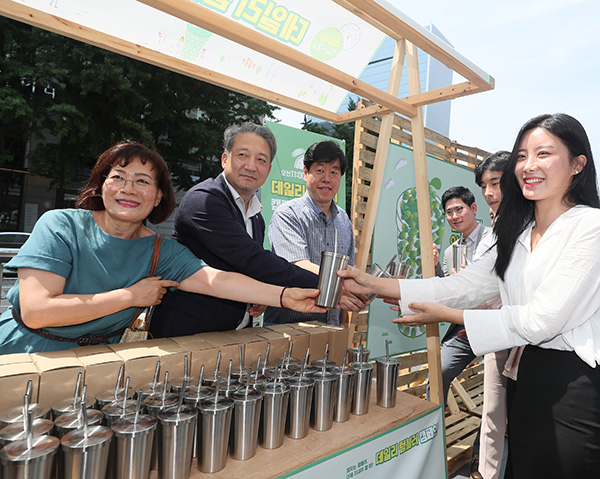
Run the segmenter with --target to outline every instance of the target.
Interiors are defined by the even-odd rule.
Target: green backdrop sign
[[[313,143],[324,140],[331,140],[338,143],[344,152],[346,143],[338,139],[272,122],[266,122],[266,126],[272,130],[277,142],[277,153],[273,161],[270,175],[261,190],[261,200],[263,207],[262,214],[268,229],[269,222],[276,208],[285,202],[303,195],[306,189],[303,171],[303,160],[305,152]],[[334,201],[345,210],[345,175],[341,180],[341,186]],[[268,234],[265,234],[264,247],[270,249]]]
[[[413,278],[422,277],[413,151],[408,148],[390,144],[375,223],[373,241],[373,261],[384,267],[394,254],[410,265],[408,277]],[[473,170],[440,160],[428,155],[427,160],[433,239],[441,253],[460,236],[447,224],[441,203],[441,198],[444,191],[453,186],[465,186],[474,193],[478,207],[477,218],[486,225],[490,225],[489,210],[479,188],[475,183]],[[426,345],[425,327],[412,327],[397,325],[390,321],[398,314],[389,309],[389,305],[376,298],[369,307],[369,319],[367,345],[373,358],[385,356],[385,339],[390,340],[390,353],[399,354],[424,349]],[[441,329],[441,335],[448,328],[445,324]]]

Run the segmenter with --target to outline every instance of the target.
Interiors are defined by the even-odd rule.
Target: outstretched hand
[[[293,288],[287,288],[283,293],[282,300],[283,306],[300,312],[311,313],[323,313],[327,311],[327,309],[316,305],[315,301],[320,292],[321,291],[315,289]]]
[[[374,277],[352,266],[348,266],[345,270],[338,270],[337,274],[344,279],[343,285],[343,289],[349,292],[359,295],[367,295],[373,293],[373,283]]]
[[[176,287],[180,284],[176,281],[166,280],[161,280],[159,275],[154,277],[145,278],[135,283],[126,289],[132,296],[131,300],[132,304],[130,305],[137,307],[146,307],[160,304],[164,295],[165,295],[168,287]]]
[[[463,311],[435,303],[415,303],[408,304],[411,311],[416,313],[413,315],[409,315],[393,319],[392,322],[409,326],[418,326],[435,323],[448,322],[458,324],[464,324],[463,317]]]

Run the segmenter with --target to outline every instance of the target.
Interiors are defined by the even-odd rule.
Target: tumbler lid
[[[234,392],[230,397],[235,403],[240,402],[254,402],[262,398],[263,394],[259,391],[253,388],[249,388],[247,395],[245,388],[240,388]]]
[[[102,413],[106,416],[122,416],[132,414],[136,412],[137,401],[133,400],[127,400],[125,403],[125,410],[123,411],[123,401],[112,402],[106,405],[102,409]]]
[[[38,436],[33,438],[32,447],[28,449],[27,440],[16,441],[6,446],[0,450],[0,461],[4,464],[12,463],[13,464],[27,464],[38,459],[42,459],[47,456],[53,456],[56,452],[60,443],[59,439],[53,436]]]
[[[368,362],[352,362],[350,366],[354,369],[357,370],[369,370],[374,368],[373,364]]]
[[[162,394],[153,395],[148,397],[143,400],[143,405],[150,411],[156,411],[161,409],[167,407],[177,404],[179,400],[179,395],[174,393],[167,393],[164,398],[164,402]]]
[[[278,382],[270,382],[257,386],[257,389],[263,393],[269,395],[280,394],[284,394],[290,391],[290,387],[286,380],[286,382],[276,381]]]
[[[192,406],[188,405],[182,405],[178,412],[178,406],[173,406],[166,408],[162,409],[157,415],[157,419],[162,423],[166,422],[173,423],[190,422],[188,421],[192,420],[197,417],[198,412],[196,408]]]
[[[103,391],[96,395],[96,401],[103,402],[110,402],[114,401],[115,393],[115,388]],[[117,398],[123,396],[124,392],[124,387],[117,388]],[[133,397],[133,389],[130,387],[127,392],[127,397],[129,398]]]
[[[313,377],[316,382],[326,382],[333,381],[337,379],[338,379],[339,375],[327,370],[323,373],[323,371],[318,371],[312,374],[312,379]]]
[[[116,437],[129,436],[133,436],[137,434],[145,434],[155,429],[158,422],[156,418],[146,414],[140,414],[137,418],[137,422],[135,422],[135,416],[127,416],[119,419],[110,426]]]
[[[17,406],[5,410],[0,413],[0,427],[15,423],[24,422],[24,417],[23,412],[24,406]],[[50,409],[49,408],[36,403],[30,404],[28,410],[32,412],[34,419],[41,417],[48,418]]]
[[[79,412],[68,412],[60,416],[55,420],[55,424],[57,428],[66,429],[77,429],[83,425]],[[102,412],[94,409],[92,409],[87,411],[88,421],[89,424],[94,424],[98,423],[102,420],[103,416]]]
[[[233,400],[228,398],[224,396],[219,395],[216,402],[213,398],[204,399],[199,402],[197,407],[200,413],[223,412],[227,410],[232,408],[234,404]]]
[[[314,385],[315,380],[311,377],[313,376],[309,377],[306,376],[302,378],[298,376],[291,378],[288,381],[290,388],[296,389],[305,387],[309,387],[313,385]]]
[[[350,367],[348,367],[342,368],[341,366],[337,366],[329,370],[333,373],[339,376],[343,375],[342,374],[342,370],[344,375],[354,375],[358,372],[356,370]]]
[[[386,357],[382,357],[377,359],[376,362],[382,364],[389,364],[391,365],[400,364],[400,360],[396,358],[392,358],[392,357],[386,359]]]
[[[5,444],[19,440],[26,439],[26,436],[24,430],[24,422],[11,424],[0,430],[0,443],[5,443]],[[38,418],[33,420],[33,435],[38,436],[48,434],[54,426],[53,421],[41,418]]]
[[[76,449],[84,449],[101,444],[111,439],[113,435],[113,431],[109,428],[100,425],[89,427],[87,437],[83,429],[78,429],[70,432],[61,438],[61,445],[63,448]]]

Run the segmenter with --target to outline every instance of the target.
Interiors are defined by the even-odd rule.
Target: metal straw
[[[363,346],[363,334],[365,334],[361,332],[360,337],[359,357],[359,362],[363,362],[364,347]]]
[[[185,395],[185,390],[187,386],[187,376],[184,376],[182,387],[180,394],[178,403],[177,408],[177,415],[179,416]]]
[[[239,368],[240,376],[242,375],[243,371],[243,359],[242,346],[240,345],[238,346],[239,352]]]
[[[221,350],[219,350],[216,363],[214,374],[214,379],[216,380],[217,378],[220,366],[221,358],[221,354],[222,356]]]
[[[305,368],[307,360],[307,358],[304,358],[301,365],[300,376],[300,381],[302,380],[305,372]]]
[[[388,271],[391,267],[394,261],[397,256],[398,255],[394,254],[388,263],[385,269],[385,271]]]
[[[198,398],[199,396],[200,388],[202,384],[203,377],[205,368],[204,364],[202,364],[200,371],[198,382],[197,390]]]
[[[388,363],[390,362],[389,347],[389,342],[387,338],[385,341],[385,343],[386,359],[386,363]]]
[[[338,246],[338,233],[337,229],[334,229],[334,254],[338,255],[337,254]]]
[[[184,378],[187,378],[188,376],[188,358],[187,353],[184,357]]]
[[[165,371],[164,381],[162,395],[162,402],[164,406],[165,397],[166,399],[167,388],[169,373],[168,371]]]
[[[140,389],[137,399],[136,408],[134,418],[134,429],[137,427],[138,419],[141,408],[142,402],[143,391]]]
[[[87,438],[89,434],[88,416],[87,414],[86,403],[87,387],[88,386],[84,385],[81,400],[81,414],[83,426],[83,430],[84,438]],[[129,381],[129,378],[127,378],[127,385]]]
[[[129,388],[130,380],[130,376],[126,377],[124,393],[123,395],[122,410],[123,415],[125,414],[126,410],[127,396],[127,392]]]
[[[27,444],[27,448],[28,450],[32,448],[33,434],[32,413],[29,408],[29,393],[24,394],[24,430],[26,434]]]
[[[232,366],[232,358],[231,360],[230,358],[228,367],[227,384],[227,388],[229,391],[230,387],[231,378]]]
[[[76,410],[77,401],[80,391],[81,386],[82,374],[83,373],[79,372],[78,375],[75,392],[72,405],[73,405],[73,410]]]
[[[249,387],[250,383],[249,379],[246,383],[245,395],[246,399],[247,399],[249,392]],[[249,368],[248,375],[248,379],[250,378],[251,370],[251,368]]]
[[[309,357],[310,351],[310,346],[307,346],[307,348],[304,360],[305,364],[308,364]]]
[[[216,405],[218,402],[218,398],[220,387],[220,381],[216,381],[215,388],[215,397],[214,404]]]
[[[114,392],[114,402],[118,401],[118,390],[121,383],[124,371],[124,366],[125,365],[121,364]]]
[[[294,340],[290,339],[289,352],[287,362],[287,367],[289,367],[290,358],[292,357],[293,341]]]
[[[342,376],[344,375],[345,367],[347,359],[348,353],[348,348],[346,348],[345,351],[343,360],[342,365],[341,372]]]
[[[158,380],[160,368],[160,360],[157,360],[154,377],[153,379],[152,386],[151,391],[152,389],[152,394],[154,394],[157,392],[155,391]]]
[[[270,352],[271,344],[272,343],[268,342],[265,357],[264,364],[264,368],[266,368],[268,364],[268,359]]]

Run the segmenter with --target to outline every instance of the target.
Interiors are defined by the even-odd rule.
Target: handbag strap
[[[152,258],[151,266],[150,277],[154,276],[158,263],[160,248],[162,237],[161,235],[155,234],[154,248]],[[129,325],[129,328],[133,328],[135,323],[143,309],[146,307],[140,307],[136,312],[132,320]],[[148,323],[146,320],[145,325],[143,330],[148,330]]]

